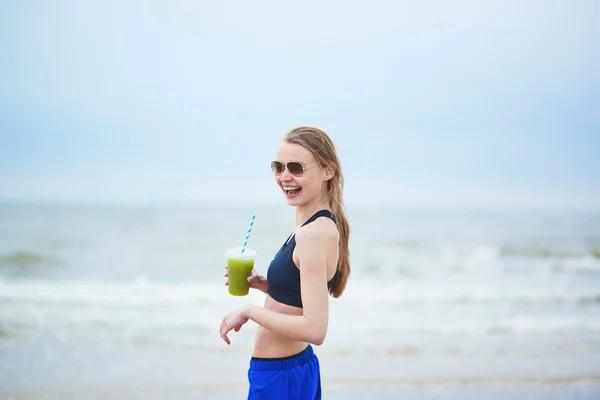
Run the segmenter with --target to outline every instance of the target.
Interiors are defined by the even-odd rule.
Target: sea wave
[[[18,280],[0,279],[0,340],[46,340],[50,336],[61,342],[83,340],[101,343],[128,343],[135,346],[159,346],[194,347],[206,345],[206,341],[218,340],[217,329],[219,322],[225,314],[245,303],[262,304],[265,294],[253,290],[247,297],[230,296],[222,281],[174,282],[155,282],[144,276],[131,281],[65,280]],[[332,337],[338,337],[344,343],[363,343],[366,339],[394,343],[398,335],[442,335],[469,334],[493,336],[523,333],[600,332],[600,320],[589,317],[598,313],[600,292],[596,286],[532,286],[526,282],[519,286],[507,286],[493,282],[474,286],[467,282],[435,280],[422,284],[400,280],[394,282],[369,278],[360,280],[353,277],[342,297],[331,301]],[[256,325],[250,324],[238,335],[251,336]]]
[[[0,266],[10,266],[23,267],[36,266],[46,264],[54,264],[58,261],[56,257],[52,256],[42,253],[31,251],[16,251],[6,254],[0,255]]]
[[[538,282],[529,280],[507,279],[500,277],[493,277],[489,279],[478,277],[462,277],[462,279],[447,279],[440,277],[419,281],[398,279],[394,280],[384,280],[371,276],[354,276],[344,294],[346,302],[366,303],[371,306],[379,306],[386,304],[393,306],[428,304],[477,304],[484,305],[495,304],[508,306],[512,305],[517,306],[540,303],[549,305],[570,304],[576,304],[582,301],[588,301],[600,295],[600,289],[596,284],[588,283],[554,281],[556,282]]]
[[[91,304],[125,307],[134,306],[147,306],[184,303],[207,304],[220,295],[226,290],[222,284],[196,282],[192,283],[176,282],[178,283],[152,282],[147,276],[139,276],[131,281],[81,280],[38,280],[30,279],[16,280],[0,279],[0,300],[24,302],[42,302],[46,304],[76,304],[80,305]]]
[[[600,248],[575,249],[563,248],[556,246],[526,245],[528,246],[518,245],[504,245],[500,247],[500,255],[506,257],[548,258],[584,258],[588,257],[600,259]]]
[[[127,282],[88,280],[16,280],[0,279],[0,340],[11,340],[15,338],[27,340],[47,340],[50,336],[61,342],[83,340],[101,343],[128,343],[132,345],[143,343],[172,343],[178,346],[197,346],[201,338],[211,337],[218,338],[218,323],[225,313],[241,305],[241,301],[258,301],[257,294],[253,293],[246,298],[230,296],[223,282],[187,282],[175,283],[153,282],[143,275],[134,280]]]
[[[561,281],[538,283],[534,281],[502,280],[489,280],[476,276],[450,280],[440,277],[419,281],[400,279],[390,280],[362,274],[353,274],[340,301],[348,305],[356,303],[371,305],[389,304],[405,306],[436,303],[459,304],[507,304],[523,305],[541,302],[551,304],[569,303],[600,304],[600,290],[596,285]],[[139,276],[130,281],[84,280],[0,279],[0,302],[30,304],[117,307],[126,308],[180,305],[213,306],[236,304],[240,301],[261,301],[265,295],[252,289],[247,297],[230,296],[224,283],[220,280],[185,282],[169,282],[153,281],[146,276]]]
[[[353,255],[353,268],[368,275],[393,279],[398,277],[411,278],[425,278],[429,279],[433,276],[446,275],[462,275],[488,273],[492,279],[499,275],[543,275],[559,273],[600,273],[600,257],[591,250],[563,250],[532,246],[528,247],[513,247],[486,245],[461,246],[448,244],[429,245],[421,245],[417,248],[392,245],[376,245],[367,251]]]

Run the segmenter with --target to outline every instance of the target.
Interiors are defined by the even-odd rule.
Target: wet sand
[[[388,357],[337,356],[321,351],[323,395],[325,400],[406,399],[581,399],[600,398],[600,364],[596,355],[573,357],[531,357],[463,358]],[[132,352],[129,358],[120,360],[120,366],[111,362],[94,364],[94,368],[73,368],[69,374],[45,379],[31,375],[20,385],[3,379],[0,385],[0,400],[103,399],[189,400],[194,399],[219,400],[245,399],[247,391],[247,359],[241,350],[228,349],[226,353],[218,354],[195,351],[164,351],[147,358],[147,352]],[[116,355],[110,355],[109,360],[119,359]]]
[[[568,382],[528,382],[483,382],[467,384],[460,382],[453,384],[449,382],[405,382],[395,387],[388,387],[377,382],[361,386],[339,382],[324,382],[330,388],[323,391],[323,400],[364,400],[371,399],[386,400],[407,399],[509,399],[593,399],[600,398],[600,379],[572,379]],[[129,390],[82,392],[44,393],[0,396],[0,400],[35,400],[78,399],[85,400],[108,399],[123,400],[127,399],[162,400],[190,400],[194,399],[219,400],[246,399],[246,391],[239,384],[227,387],[206,387],[168,388],[149,390]]]

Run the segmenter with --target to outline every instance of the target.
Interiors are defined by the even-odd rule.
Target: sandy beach
[[[600,369],[596,356],[564,357],[499,357],[495,359],[454,357],[429,359],[414,356],[372,357],[342,357],[330,354],[321,357],[324,399],[395,399],[399,398],[422,399],[524,399],[592,399],[600,395]],[[78,367],[55,364],[63,374],[29,379],[20,376],[21,386],[14,381],[3,387],[0,400],[81,399],[118,399],[177,400],[198,399],[217,400],[245,398],[247,387],[245,376],[247,364],[241,351],[223,351],[220,355],[197,349],[173,350],[122,349],[120,354],[109,354],[105,364],[82,364]]]

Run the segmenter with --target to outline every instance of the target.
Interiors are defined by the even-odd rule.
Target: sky
[[[235,1],[116,1],[88,2],[6,1],[0,7],[0,199],[78,201],[285,203],[268,167],[285,132],[299,125],[314,125],[328,132],[336,144],[346,182],[346,204],[392,204],[598,207],[600,202],[600,5],[595,1],[331,1],[327,2]]]

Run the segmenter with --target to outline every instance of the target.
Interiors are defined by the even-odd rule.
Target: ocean
[[[351,276],[342,298],[330,300],[330,322],[326,342],[314,348],[320,359],[325,399],[448,398],[600,398],[600,211],[583,210],[384,206],[348,206],[347,211],[351,229]],[[230,297],[224,284],[225,249],[242,244],[252,213],[257,216],[248,245],[258,252],[257,270],[265,274],[270,261],[295,226],[294,210],[284,205],[241,206],[174,204],[150,205],[27,203],[0,203],[0,399],[103,398],[128,399],[223,399],[244,398],[247,382],[246,374],[256,327],[251,321],[231,337],[230,347],[219,338],[218,325],[223,315],[246,302],[263,303],[263,293],[252,293],[246,297]]]

